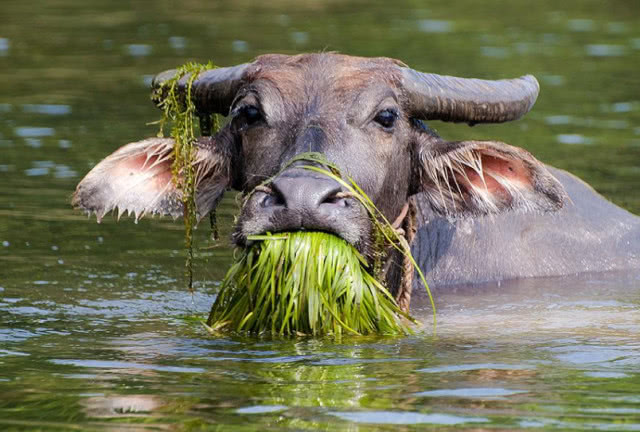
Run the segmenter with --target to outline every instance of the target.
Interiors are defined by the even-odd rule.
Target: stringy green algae
[[[159,138],[164,136],[164,128],[167,123],[171,123],[171,136],[174,141],[172,170],[173,182],[181,192],[184,209],[185,243],[187,254],[185,265],[185,270],[188,280],[188,288],[192,292],[193,282],[193,230],[197,220],[195,181],[195,168],[193,162],[195,155],[194,145],[196,138],[194,131],[194,117],[198,114],[191,97],[192,85],[194,81],[201,72],[216,68],[210,61],[208,64],[188,63],[178,68],[174,76],[165,82],[152,93],[152,99],[159,101],[158,106],[164,111],[160,122]],[[218,132],[219,126],[218,116],[214,114],[210,118],[200,117],[201,133]],[[180,90],[178,85],[180,78],[189,74],[189,78],[186,87],[186,94]],[[217,228],[215,224],[215,214],[211,215],[213,237],[217,237]],[[212,130],[202,131],[203,127],[208,129],[210,124]]]

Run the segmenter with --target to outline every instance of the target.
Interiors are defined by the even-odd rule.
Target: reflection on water
[[[212,338],[198,323],[212,303],[231,256],[228,238],[236,207],[233,194],[226,197],[218,213],[224,241],[212,246],[205,226],[199,228],[195,294],[184,290],[182,228],[168,220],[143,220],[139,224],[107,218],[99,225],[69,208],[69,196],[82,175],[121,144],[155,134],[155,126],[144,125],[159,118],[147,96],[152,74],[190,60],[227,65],[244,62],[261,53],[336,50],[351,54],[396,57],[421,70],[453,75],[502,78],[531,73],[540,79],[542,91],[535,109],[519,123],[473,127],[432,123],[441,134],[452,139],[498,139],[528,149],[543,161],[575,172],[616,203],[640,213],[640,99],[640,79],[632,66],[640,47],[640,19],[633,2],[543,1],[533,8],[526,2],[355,2],[348,4],[326,1],[300,3],[281,0],[265,3],[187,1],[180,5],[58,1],[34,5],[16,0],[5,0],[0,37],[0,428],[14,430],[338,430],[408,430],[432,425],[441,428],[640,430],[640,275],[619,273],[533,280],[436,290],[440,319],[435,337],[428,324],[414,336],[405,338],[281,339],[235,336]],[[418,296],[413,313],[430,324],[428,306]]]
[[[49,104],[26,104],[22,106],[23,111],[27,113],[33,113],[51,115],[57,116],[60,115],[66,115],[71,113],[71,106],[67,105]]]
[[[331,414],[344,420],[357,423],[374,424],[413,425],[420,424],[443,425],[459,425],[469,423],[482,423],[489,422],[489,419],[481,417],[465,417],[447,414],[423,414],[415,412],[397,411],[369,411],[365,412],[336,412]]]

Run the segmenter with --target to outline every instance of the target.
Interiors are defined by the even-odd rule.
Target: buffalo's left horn
[[[518,119],[529,111],[535,102],[539,91],[539,85],[535,77],[528,75],[516,79],[494,80],[471,79],[425,73],[408,68],[400,68],[411,115],[424,120],[440,120],[454,122],[465,122],[472,125],[478,123],[499,123]]]
[[[242,64],[236,66],[213,69],[201,72],[193,82],[191,99],[194,103],[196,109],[199,114],[211,114],[215,113],[220,114],[227,115],[231,104],[236,94],[242,83],[243,78],[249,64]],[[159,95],[153,98],[157,104],[164,96],[163,84],[175,76],[177,70],[168,70],[155,76],[152,82],[152,87],[153,95]],[[186,74],[178,80],[178,86],[180,97],[185,98],[186,86],[192,74]]]

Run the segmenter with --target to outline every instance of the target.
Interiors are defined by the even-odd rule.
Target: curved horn
[[[539,85],[534,76],[528,75],[516,79],[494,80],[469,79],[418,72],[409,68],[401,68],[404,88],[408,97],[410,110],[415,117],[427,120],[440,120],[454,122],[465,122],[471,125],[478,123],[499,123],[518,119],[529,111],[535,102],[539,91]]]
[[[213,69],[202,72],[198,76],[194,81],[192,87],[192,100],[199,114],[210,114],[215,113],[227,115],[236,93],[240,86],[245,72],[250,64],[242,64],[236,66]],[[162,87],[164,83],[173,78],[176,73],[176,69],[165,71],[156,75],[152,81],[152,94],[157,94],[160,96],[153,98],[154,102],[159,103],[163,95]],[[186,91],[186,86],[190,78],[191,74],[185,74],[178,82],[178,87],[182,97]]]

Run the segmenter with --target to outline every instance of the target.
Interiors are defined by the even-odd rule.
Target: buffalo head
[[[200,218],[212,210],[225,190],[231,188],[250,195],[243,206],[233,236],[236,245],[244,245],[248,236],[269,231],[318,230],[336,233],[366,253],[371,239],[370,221],[364,209],[334,180],[287,162],[303,152],[319,152],[362,188],[389,220],[402,219],[403,209],[411,196],[423,193],[434,212],[452,217],[481,215],[509,211],[552,211],[562,206],[564,193],[559,183],[527,151],[495,141],[446,142],[423,124],[422,120],[439,120],[472,124],[503,122],[518,119],[533,106],[540,87],[532,76],[496,81],[458,78],[418,72],[395,60],[384,58],[360,58],[330,53],[293,55],[265,55],[248,64],[202,72],[193,83],[192,98],[200,115],[217,113],[230,116],[230,120],[214,137],[201,137],[197,143],[197,210]],[[79,184],[73,199],[75,205],[100,217],[112,210],[131,212],[138,218],[150,212],[178,217],[183,214],[180,192],[171,181],[171,139],[154,138],[126,145],[99,163]],[[153,85],[158,86],[174,73],[169,71],[156,77]],[[188,76],[180,80],[183,89]]]

